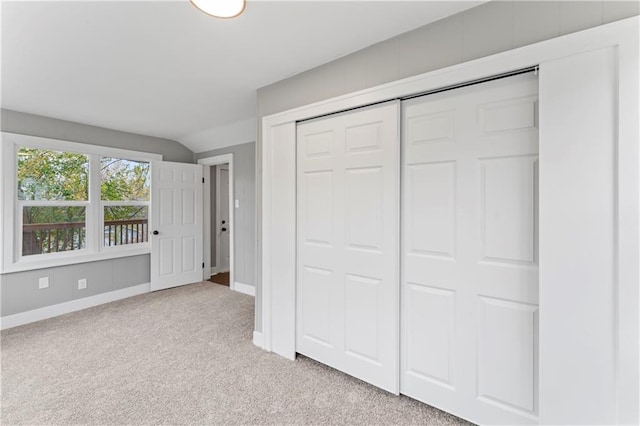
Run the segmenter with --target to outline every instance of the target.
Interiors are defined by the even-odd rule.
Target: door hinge
[[[205,178],[203,176],[202,181],[203,184],[205,182]]]
[[[205,265],[204,261],[202,264],[202,268],[204,269]]]

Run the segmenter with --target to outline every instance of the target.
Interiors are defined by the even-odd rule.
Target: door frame
[[[261,248],[261,313],[261,340],[263,348],[293,360],[296,354],[295,331],[296,253],[296,123],[302,120],[392,99],[426,92],[538,65],[540,69],[540,101],[541,115],[548,107],[551,111],[564,103],[562,91],[551,91],[562,83],[553,72],[545,75],[546,69],[583,53],[609,48],[616,50],[616,103],[610,106],[619,112],[614,117],[617,142],[613,172],[615,179],[614,216],[608,248],[615,254],[610,274],[614,328],[608,331],[614,351],[613,368],[605,380],[614,382],[616,401],[600,411],[613,410],[619,422],[637,423],[640,417],[637,405],[639,396],[640,291],[637,284],[640,280],[640,240],[639,236],[640,176],[638,168],[640,131],[637,119],[639,112],[638,97],[640,68],[638,59],[640,16],[620,21],[548,40],[364,90],[267,116],[262,119],[261,159],[262,163]],[[559,423],[553,404],[544,404],[574,391],[581,396],[573,398],[567,413],[576,413],[594,398],[587,387],[580,389],[570,383],[556,377],[541,363],[540,372],[541,405],[540,412],[542,422]],[[560,281],[557,274],[545,274],[546,265],[541,265],[540,280],[541,311],[544,318],[561,317],[557,301],[552,300],[558,286],[572,289],[591,301],[596,295],[595,289],[579,285],[588,267],[571,280]],[[540,128],[540,149],[566,140],[560,120],[549,118]],[[567,233],[552,233],[553,227],[564,223],[555,216],[544,217],[540,227],[540,238],[548,248],[557,240],[566,245]],[[558,354],[545,332],[552,332],[551,324],[542,322],[540,347],[550,351],[551,356],[540,361],[559,363]],[[598,352],[585,351],[581,342],[572,345],[564,344],[564,356],[595,360]],[[589,108],[588,103],[575,106],[569,126],[577,126],[576,110]],[[594,254],[588,266],[604,262]],[[585,316],[589,324],[600,328],[595,319]],[[551,308],[544,307],[544,300],[552,301]]]
[[[229,164],[229,253],[230,257],[229,262],[229,285],[231,290],[235,290],[235,266],[234,257],[235,221],[234,194],[234,186],[233,153],[219,155],[198,159],[198,164],[205,166],[204,193],[203,203],[204,215],[204,225],[203,250],[204,258],[203,281],[206,281],[210,277],[211,269],[211,241],[212,235],[211,204],[211,166],[215,166],[225,164]],[[216,264],[219,264],[219,246],[216,241]],[[216,218],[218,215],[219,203],[216,203]],[[215,184],[218,186],[218,179]]]

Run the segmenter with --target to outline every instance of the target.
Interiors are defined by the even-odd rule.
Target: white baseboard
[[[255,296],[255,287],[250,285],[238,282],[234,282],[232,290],[243,293],[248,295]]]
[[[263,334],[261,332],[255,331],[253,333],[253,344],[261,348],[264,348]]]
[[[138,295],[150,292],[150,283],[147,283],[139,285],[84,298],[58,304],[3,317],[0,320],[0,329],[6,329],[38,321],[100,305]]]

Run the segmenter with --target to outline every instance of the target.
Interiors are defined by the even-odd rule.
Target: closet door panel
[[[537,76],[527,74],[413,99],[403,103],[403,167],[401,321],[401,392],[405,394],[480,424],[524,424],[537,423],[538,331],[537,202],[538,159],[537,102]]]
[[[394,393],[399,392],[399,260],[399,103],[393,102],[298,124],[298,239],[296,348],[298,352]]]

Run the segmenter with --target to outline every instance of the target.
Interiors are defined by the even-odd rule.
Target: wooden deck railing
[[[23,234],[22,255],[29,255],[77,250],[85,247],[86,235],[85,222],[61,223],[23,224]],[[112,246],[148,242],[148,219],[136,219],[134,220],[117,220],[104,222],[104,246]]]
[[[127,244],[139,243],[148,241],[148,219],[137,219],[135,220],[129,220],[107,221],[104,222],[105,245],[112,246]]]

